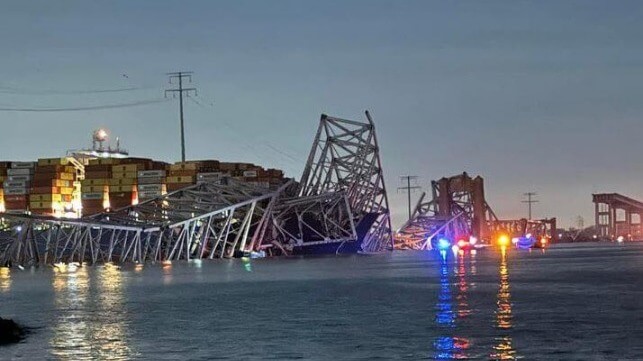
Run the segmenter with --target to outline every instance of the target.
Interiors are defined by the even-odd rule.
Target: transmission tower
[[[165,90],[166,98],[168,93],[172,93],[175,97],[177,92],[179,95],[179,102],[180,124],[181,148],[181,161],[185,162],[186,159],[185,148],[184,115],[183,104],[183,95],[184,91],[188,97],[191,91],[196,95],[196,88],[183,88],[183,79],[186,78],[191,84],[192,80],[192,72],[174,72],[172,73],[168,73],[169,81],[170,84],[175,84],[172,80],[178,80],[178,88]]]
[[[523,200],[522,203],[527,203],[528,205],[528,219],[531,220],[532,218],[532,204],[540,202],[537,200],[535,200],[532,198],[538,194],[535,192],[528,192],[523,194],[525,196],[527,196],[527,200]]]
[[[409,221],[412,217],[411,202],[411,193],[419,189],[421,189],[421,187],[416,185],[411,186],[411,180],[416,181],[418,177],[416,176],[407,175],[403,176],[400,176],[402,182],[406,184],[406,185],[399,187],[398,186],[398,191],[403,190],[401,191],[406,191],[408,195],[408,213]]]

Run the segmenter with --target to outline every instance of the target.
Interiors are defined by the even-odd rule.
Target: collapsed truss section
[[[344,194],[351,213],[356,232],[353,241],[357,241],[363,251],[375,252],[393,248],[393,241],[389,208],[374,124],[368,112],[366,112],[367,123],[333,117],[322,114],[317,132],[301,180],[297,194],[300,198],[299,202],[303,202],[308,198],[311,203],[318,202],[316,197],[331,193]],[[347,241],[343,236],[334,241],[342,243]]]
[[[0,265],[26,265],[79,262],[134,262],[224,258],[249,251],[251,247],[266,230],[268,216],[276,196],[287,184],[277,189],[270,189],[227,178],[217,183],[201,183],[140,204],[78,220],[71,220],[21,215],[3,215],[1,220],[2,228],[0,239]]]
[[[432,181],[432,191],[433,199],[425,200],[427,194],[423,193],[419,200],[411,218],[396,233],[396,249],[412,249],[421,250],[432,249],[432,244],[436,237],[445,237],[452,240],[460,238],[473,236],[480,239],[488,237],[489,232],[488,221],[498,219],[485,200],[484,195],[483,179],[480,177],[472,178],[466,173],[447,178],[443,178],[437,181]]]

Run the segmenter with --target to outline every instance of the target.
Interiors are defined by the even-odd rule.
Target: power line
[[[40,95],[70,95],[89,94],[112,93],[126,92],[151,89],[155,89],[158,87],[129,87],[123,88],[101,89],[75,90],[71,90],[67,91],[63,90],[40,90],[20,88],[0,86],[0,93],[11,94]]]
[[[157,99],[153,100],[148,100],[126,103],[111,104],[91,106],[77,107],[48,108],[15,107],[0,107],[0,111],[25,112],[64,112],[77,111],[100,110],[122,108],[139,106],[158,103],[162,103],[168,101],[168,99]]]
[[[526,200],[520,201],[523,203],[527,203],[528,205],[528,219],[531,220],[532,218],[532,204],[540,202],[537,200],[533,200],[532,197],[537,195],[537,193],[535,192],[528,192],[523,194],[523,195],[528,197],[528,199]]]
[[[186,159],[185,150],[185,143],[184,122],[183,99],[183,95],[184,91],[188,96],[192,91],[196,96],[196,88],[183,88],[183,79],[186,78],[191,84],[192,78],[192,72],[175,72],[171,73],[168,73],[169,79],[169,83],[172,84],[172,79],[178,79],[178,88],[165,90],[166,97],[168,93],[176,94],[177,92],[179,95],[179,103],[180,123],[181,145],[181,157],[183,163]]]
[[[283,149],[278,147],[264,139],[259,140],[265,147],[283,156],[292,163],[300,165],[305,161],[303,158],[298,158],[289,152]],[[246,144],[251,144],[251,143],[247,141],[247,134],[245,134],[230,123],[222,119],[218,121],[222,122],[221,123],[239,136],[239,140],[248,143]],[[205,110],[206,106],[195,98],[188,96],[187,98]],[[251,149],[255,155],[261,156],[266,154],[260,153],[259,149],[254,148],[254,144],[258,144],[254,141],[251,148],[246,147],[247,149]],[[211,103],[210,105],[212,108],[213,106]]]
[[[406,175],[404,176],[400,176],[401,180],[402,181],[406,180],[406,186],[398,187],[398,191],[403,190],[407,192],[408,196],[408,214],[409,220],[410,220],[412,216],[411,209],[411,193],[418,189],[421,189],[421,187],[416,185],[412,186],[411,185],[411,180],[415,181],[418,177],[416,176]]]

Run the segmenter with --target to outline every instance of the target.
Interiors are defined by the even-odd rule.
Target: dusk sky
[[[168,88],[166,72],[192,70],[199,96],[186,102],[187,158],[247,162],[284,169],[289,177],[300,177],[321,113],[364,121],[363,111],[369,109],[376,123],[387,186],[396,228],[406,216],[406,195],[396,191],[402,174],[419,175],[418,183],[428,192],[431,180],[464,172],[484,176],[488,202],[500,218],[520,218],[527,214],[522,194],[530,190],[538,193],[534,217],[558,217],[561,226],[574,225],[579,214],[588,226],[593,224],[592,192],[617,192],[643,200],[641,156],[643,152],[643,46],[642,1],[112,1],[3,1],[0,17],[1,58],[0,108],[62,108],[129,103],[163,98],[163,90]],[[133,156],[173,161],[180,159],[178,99],[165,102],[118,109],[69,112],[33,112],[1,111],[0,156],[3,160],[28,160],[65,155],[65,150],[90,146],[90,131],[104,125]],[[92,90],[140,88],[132,91],[96,93]]]

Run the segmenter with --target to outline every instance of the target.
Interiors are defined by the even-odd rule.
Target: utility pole
[[[169,78],[169,83],[174,85],[173,80],[178,80],[178,88],[165,90],[166,98],[168,93],[172,93],[174,97],[179,93],[179,101],[180,123],[181,149],[181,161],[185,162],[186,158],[185,149],[184,117],[183,104],[183,93],[186,92],[188,97],[191,91],[196,95],[196,88],[183,88],[183,79],[186,78],[191,84],[192,80],[192,72],[173,72],[167,74]]]
[[[408,214],[409,220],[410,220],[412,216],[411,212],[411,192],[413,192],[416,190],[421,188],[422,187],[416,185],[412,186],[411,185],[411,180],[415,181],[418,177],[416,176],[407,175],[403,176],[400,176],[402,182],[406,181],[406,185],[401,187],[398,187],[398,191],[403,190],[407,192],[408,196]]]
[[[537,195],[537,193],[535,192],[528,192],[523,194],[523,195],[527,196],[528,199],[527,200],[523,200],[522,203],[528,203],[528,219],[531,220],[532,218],[532,205],[533,203],[537,203],[540,201],[532,199],[532,197]]]

